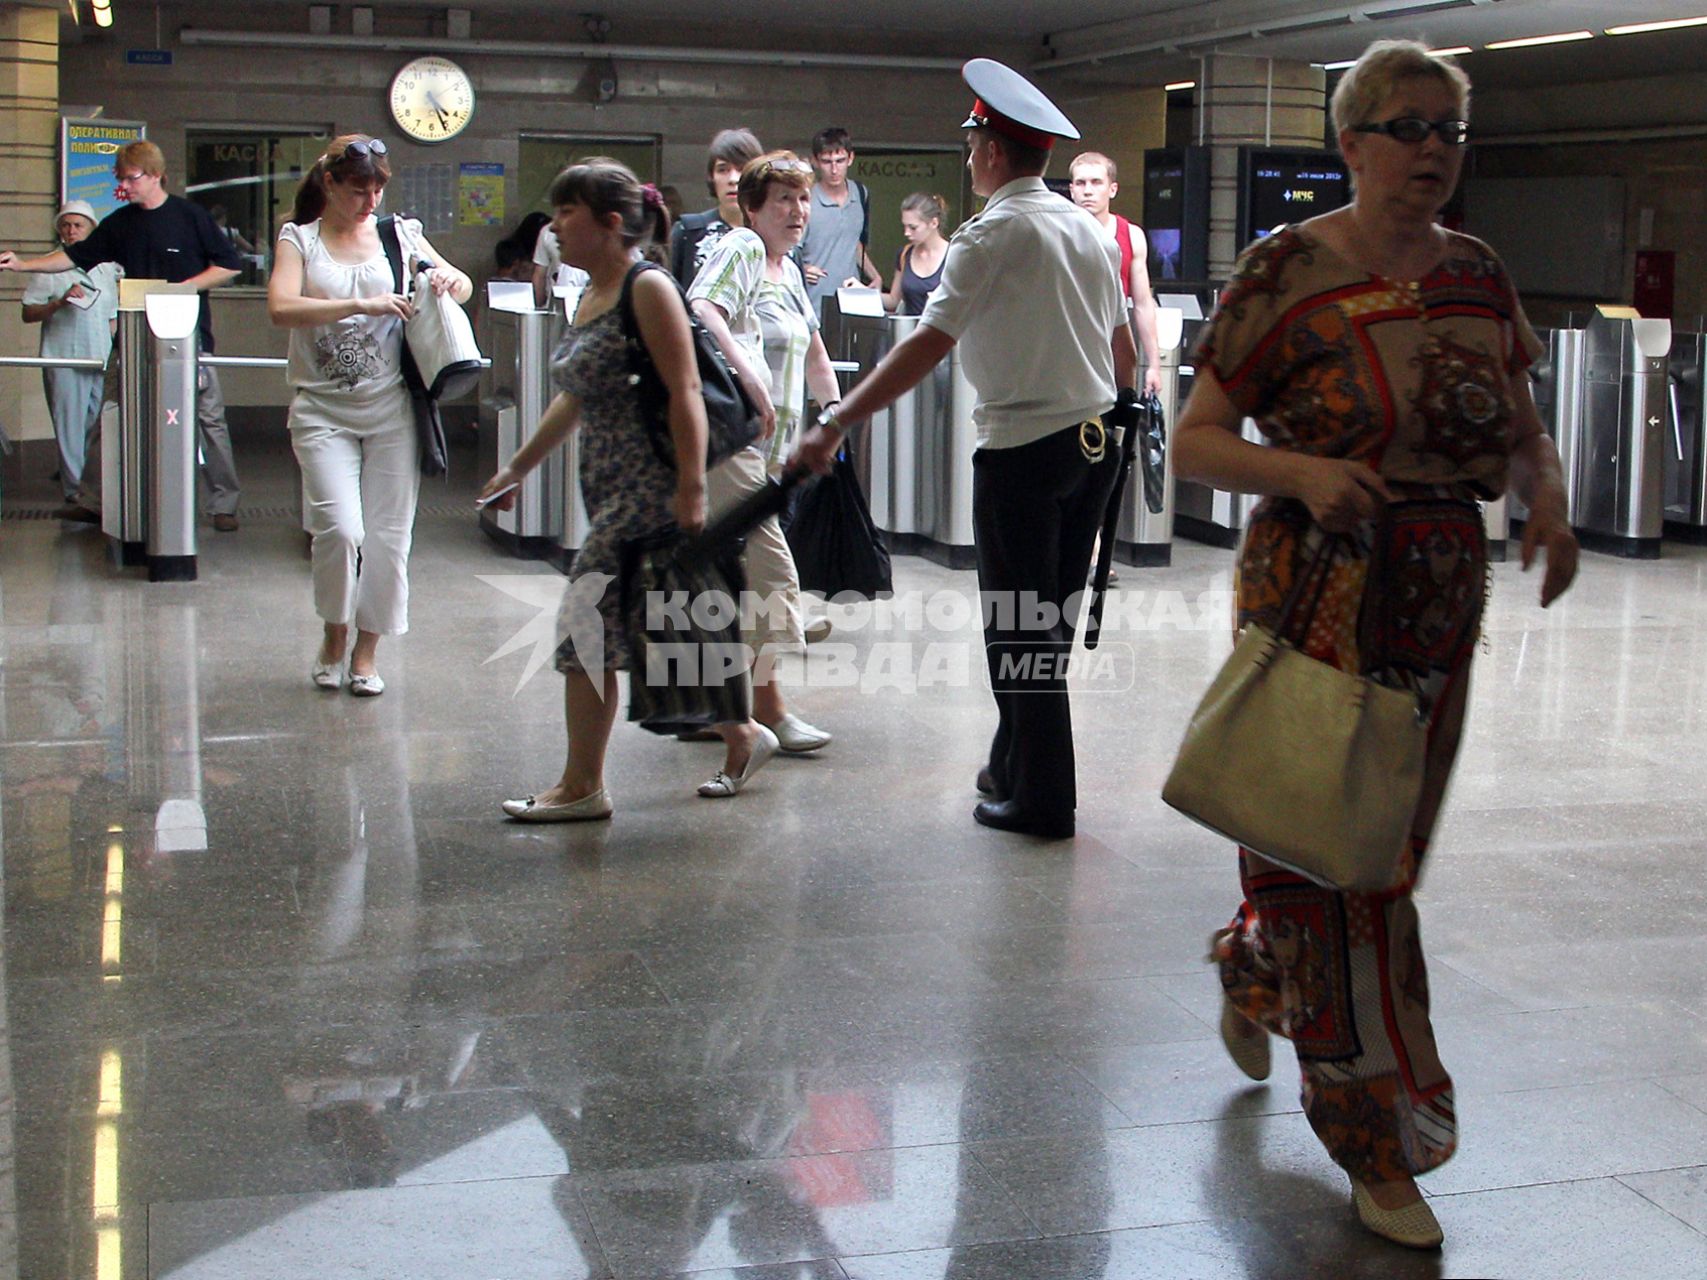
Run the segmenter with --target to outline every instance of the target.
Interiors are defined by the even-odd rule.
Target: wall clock
[[[424,143],[436,143],[446,141],[460,134],[471,121],[475,104],[474,88],[468,74],[455,62],[441,56],[423,56],[410,61],[397,72],[390,86],[389,101],[392,116],[399,129],[409,138]]]

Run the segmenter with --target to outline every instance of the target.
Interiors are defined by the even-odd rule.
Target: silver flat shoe
[[[803,754],[818,750],[829,744],[833,739],[830,733],[808,723],[791,713],[787,713],[776,724],[767,726],[775,735],[781,752],[792,754]]]
[[[613,807],[606,789],[602,788],[578,800],[556,804],[541,804],[536,796],[503,801],[501,808],[507,816],[521,822],[554,823],[603,820],[612,817]]]
[[[709,781],[698,786],[698,795],[707,798],[730,798],[737,794],[746,784],[779,750],[778,738],[769,728],[760,724],[758,738],[754,743],[748,760],[738,775],[730,775],[720,769]]]
[[[1368,1230],[1389,1241],[1412,1249],[1429,1250],[1440,1248],[1444,1240],[1444,1232],[1426,1200],[1422,1199],[1397,1209],[1385,1209],[1379,1206],[1361,1184],[1353,1180],[1354,1203],[1359,1219]]]
[[[355,697],[376,697],[384,693],[385,683],[377,673],[361,675],[352,670],[349,674],[349,691]]]
[[[311,681],[319,690],[336,691],[342,687],[343,675],[342,660],[330,663],[324,663],[317,660],[311,667]]]

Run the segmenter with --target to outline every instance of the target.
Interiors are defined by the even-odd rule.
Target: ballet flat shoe
[[[776,735],[780,751],[790,754],[804,754],[821,749],[832,741],[832,734],[808,723],[791,713],[786,713],[776,724],[767,726]]]
[[[553,823],[603,820],[612,817],[613,807],[606,789],[602,788],[578,800],[556,804],[541,804],[535,796],[503,801],[501,808],[507,816],[520,822]]]
[[[351,670],[349,674],[349,690],[352,695],[358,697],[375,697],[384,693],[385,683],[377,672],[365,675],[358,674]]]
[[[1248,1019],[1224,995],[1219,1029],[1221,1040],[1233,1062],[1241,1072],[1254,1081],[1265,1081],[1271,1072],[1271,1048],[1267,1031]],[[1260,1034],[1249,1034],[1254,1030]]]
[[[341,660],[330,663],[321,662],[316,660],[311,667],[311,681],[319,690],[336,691],[342,687],[343,675],[343,666]]]
[[[1444,1241],[1444,1232],[1425,1199],[1421,1199],[1398,1209],[1385,1209],[1379,1206],[1360,1183],[1353,1181],[1354,1204],[1360,1221],[1371,1232],[1391,1242],[1413,1249],[1428,1250],[1439,1248]]]
[[[698,795],[707,798],[730,798],[737,794],[747,783],[780,749],[777,737],[769,728],[761,724],[747,762],[738,775],[732,776],[720,770],[709,780],[698,787]]]

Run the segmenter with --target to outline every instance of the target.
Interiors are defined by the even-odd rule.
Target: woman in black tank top
[[[908,196],[901,205],[901,221],[908,245],[899,255],[897,272],[884,298],[886,310],[907,315],[922,315],[927,298],[940,282],[948,245],[941,232],[941,226],[946,216],[946,206],[941,197],[919,191]]]

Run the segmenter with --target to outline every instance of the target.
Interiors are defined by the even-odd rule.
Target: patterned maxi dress
[[[1414,891],[1459,743],[1486,582],[1485,541],[1477,502],[1503,493],[1513,441],[1513,384],[1541,351],[1502,265],[1482,242],[1454,234],[1444,263],[1417,282],[1390,281],[1355,268],[1304,228],[1292,227],[1250,247],[1241,259],[1198,346],[1196,360],[1209,366],[1239,411],[1255,419],[1271,445],[1315,456],[1367,460],[1396,494],[1387,521],[1345,539],[1322,561],[1325,583],[1302,640],[1310,656],[1417,692],[1430,716],[1429,756],[1403,885],[1382,894],[1324,889],[1241,848],[1242,906],[1211,946],[1224,989],[1238,1009],[1297,1048],[1305,1114],[1333,1158],[1359,1181],[1389,1181],[1425,1172],[1450,1158],[1458,1140],[1451,1081],[1436,1052]],[[1236,589],[1238,622],[1275,626],[1297,575],[1312,572],[1326,536],[1300,502],[1270,497],[1257,507],[1241,548]],[[1364,593],[1376,537],[1386,539],[1386,590]]]
[[[629,669],[634,654],[622,614],[619,578],[623,543],[675,525],[672,504],[677,478],[652,447],[630,376],[629,358],[619,308],[614,307],[575,329],[558,348],[568,354],[553,370],[553,385],[580,398],[580,478],[590,529],[572,564],[560,616],[555,666],[560,672]]]

